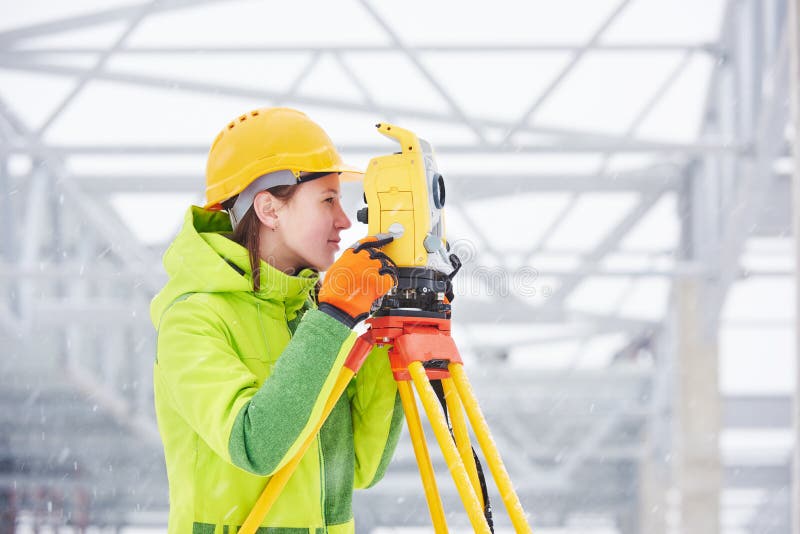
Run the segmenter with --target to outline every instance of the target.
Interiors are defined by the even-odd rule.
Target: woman
[[[334,262],[341,231],[351,226],[339,200],[339,174],[347,171],[329,137],[303,113],[285,108],[264,108],[243,115],[227,125],[214,142],[208,158],[206,208],[190,207],[183,228],[163,258],[170,279],[151,304],[151,317],[158,331],[157,360],[154,369],[155,407],[165,453],[170,492],[169,533],[232,533],[242,524],[272,474],[285,465],[312,430],[356,335],[351,329],[396,282],[396,266],[377,248],[386,242],[366,237]],[[402,421],[402,411],[385,349],[375,349],[334,409],[262,524],[278,532],[353,533],[352,489],[369,487],[382,477],[395,448]],[[320,286],[317,272],[327,270]]]

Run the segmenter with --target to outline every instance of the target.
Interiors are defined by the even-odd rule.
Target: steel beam
[[[376,115],[392,123],[396,122],[396,118],[394,117],[393,113],[386,111],[385,107],[381,105],[375,100],[367,89],[363,82],[355,73],[346,60],[343,53],[334,50],[333,55],[335,60],[342,70],[345,75],[359,91],[363,99],[365,104],[371,107]]]
[[[323,56],[322,50],[318,49],[310,54],[310,57],[301,71],[292,82],[284,93],[274,99],[274,106],[281,106],[285,101],[294,99],[297,95],[297,91],[302,84],[312,72]]]
[[[0,99],[0,116],[13,126],[19,136],[36,149],[36,152],[47,156],[47,172],[54,183],[54,189],[57,188],[79,208],[78,212],[87,217],[93,222],[92,228],[107,239],[110,247],[116,250],[123,261],[139,261],[146,267],[151,267],[158,264],[158,259],[152,256],[149,250],[142,246],[125,225],[119,219],[113,210],[104,210],[104,206],[93,199],[88,199],[85,195],[72,181],[68,174],[61,168],[61,164],[58,158],[52,155],[48,155],[38,140],[13,113],[2,99]],[[155,291],[161,286],[154,286],[155,280],[144,280],[145,286],[151,286],[151,291]],[[40,219],[44,219],[44,213],[37,209],[36,214]],[[30,224],[39,224],[32,220]]]
[[[307,54],[321,50],[320,46],[296,45],[291,44],[281,45],[244,46],[215,44],[210,46],[155,46],[141,45],[120,47],[117,53],[121,55],[157,55],[183,54],[191,56],[201,53],[206,54],[258,55],[267,54]],[[477,53],[486,53],[499,54],[524,52],[541,53],[576,53],[583,49],[582,45],[531,42],[515,44],[501,44],[487,43],[479,45],[465,44],[450,45],[446,44],[424,44],[406,45],[409,50],[422,54],[433,53],[461,54],[470,55]],[[661,43],[640,42],[638,43],[595,43],[588,49],[594,52],[622,52],[636,54],[650,54],[654,52],[703,53],[715,56],[723,54],[714,42],[692,44],[667,42]],[[18,57],[36,56],[101,54],[107,49],[103,48],[84,46],[73,46],[50,48],[38,46],[34,48],[16,48],[12,51],[0,51],[0,57],[13,54]],[[325,51],[336,55],[363,54],[397,52],[397,47],[393,45],[349,44],[339,45],[333,44],[324,46]]]
[[[727,211],[724,215],[719,261],[722,268],[719,282],[717,286],[718,296],[717,300],[721,303],[735,277],[735,269],[745,241],[749,233],[758,210],[765,201],[765,193],[775,179],[772,169],[772,163],[783,147],[784,126],[786,114],[787,95],[788,49],[784,47],[767,73],[762,74],[772,76],[771,91],[763,95],[762,112],[758,124],[755,161],[746,161],[742,168],[743,176],[734,192]]]
[[[668,74],[646,102],[641,108],[626,129],[623,135],[628,139],[633,139],[637,130],[669,90],[683,73],[692,58],[692,53],[687,51],[676,65],[674,69]],[[604,160],[598,172],[604,175],[612,152],[608,151],[604,155]]]
[[[679,179],[674,175],[657,169],[623,173],[616,177],[581,174],[498,173],[453,172],[446,175],[448,204],[515,195],[521,193],[562,192],[588,193],[601,192],[624,192],[631,191],[646,192],[661,188],[678,189]],[[82,190],[89,194],[170,192],[196,193],[204,186],[204,177],[198,174],[177,173],[173,174],[87,174],[70,174],[70,179],[77,183]],[[9,178],[16,185],[29,179],[30,175]]]
[[[125,28],[110,47],[102,52],[96,60],[94,65],[91,69],[84,72],[78,79],[70,91],[61,101],[45,120],[43,124],[35,131],[35,137],[41,139],[46,131],[61,114],[66,107],[81,93],[88,82],[93,79],[95,75],[103,70],[107,62],[117,49],[122,46],[127,39],[145,17],[157,4],[157,2],[149,2],[141,6],[126,22]],[[2,36],[0,36],[0,43],[2,40]]]
[[[395,31],[373,7],[368,0],[358,0],[364,9],[374,20],[394,44],[395,48],[408,58],[409,60],[439,95],[448,105],[454,117],[472,130],[479,142],[485,143],[486,141],[483,131],[461,108],[446,89],[420,60],[415,50],[407,46]]]
[[[777,395],[773,396],[729,396],[724,398],[722,414],[723,428],[730,429],[786,429],[792,427],[792,398],[784,395]]]
[[[567,151],[572,152],[599,152],[617,149],[626,152],[651,152],[666,151],[672,153],[719,151],[748,151],[749,147],[740,147],[727,141],[688,143],[626,142],[623,136],[585,132],[573,132],[576,137],[560,139],[545,148],[541,145],[521,145],[518,150],[534,153]],[[140,74],[101,71],[94,74],[94,79],[162,89],[206,93],[214,95],[221,94],[272,101],[282,97],[283,93],[258,89],[253,89]],[[87,69],[65,65],[34,63],[15,58],[0,58],[0,69],[37,72],[74,77],[83,75]],[[370,113],[375,112],[368,104],[322,97],[297,96],[292,99],[292,105],[322,107],[351,112]],[[384,106],[384,110],[397,116],[452,123],[456,122],[452,116],[438,112],[430,112],[411,107]],[[518,131],[568,136],[570,132],[561,129],[519,125],[514,127]],[[473,117],[469,120],[480,128],[490,127],[499,128],[508,127],[508,123],[494,119]],[[372,154],[386,151],[386,145],[356,145],[350,149]],[[452,149],[468,155],[473,152],[473,148],[456,145]],[[499,149],[505,151],[504,144],[498,144]],[[566,149],[558,148],[565,143]],[[441,151],[437,144],[437,152]]]
[[[0,31],[0,47],[9,48],[21,40],[41,36],[49,36],[55,33],[79,30],[122,20],[127,20],[137,15],[142,7],[149,6],[152,2],[143,2],[59,19],[36,23],[26,26]],[[164,12],[181,9],[190,9],[206,3],[217,2],[221,0],[168,0],[155,3],[153,9],[159,12]]]
[[[752,147],[725,140],[685,143],[648,141],[634,139],[609,141],[577,138],[563,142],[557,141],[551,144],[530,144],[492,145],[484,143],[478,143],[474,145],[438,143],[434,145],[437,155],[480,155],[489,154],[512,155],[541,154],[608,153],[651,153],[661,155],[685,156],[713,153],[749,154]],[[54,151],[70,154],[207,154],[209,147],[202,145],[154,146],[89,146],[53,147]],[[341,144],[339,147],[342,152],[350,154],[380,154],[388,151],[387,144]],[[35,148],[24,145],[12,145],[5,149],[6,153],[30,154],[35,152]],[[324,106],[337,106],[365,108],[365,104],[349,102],[336,103],[326,99]],[[113,73],[99,73],[95,76],[100,79],[117,76]],[[387,113],[400,114],[405,113],[395,108],[385,107]],[[295,96],[292,101],[294,103],[310,97]],[[284,99],[284,95],[273,95],[272,99]],[[373,114],[373,109],[363,109]],[[409,113],[416,115],[416,111],[409,110]],[[183,81],[174,83],[184,85]],[[319,101],[316,105],[324,105]],[[0,69],[5,67],[0,63]]]
[[[635,224],[643,218],[661,197],[666,188],[655,191],[643,193],[640,197],[639,202],[616,225],[590,253],[583,258],[584,263],[591,263],[598,262],[616,247],[620,241]],[[550,312],[563,306],[567,298],[582,281],[581,277],[572,275],[561,279],[558,288],[553,295],[549,297],[539,312],[545,316]]]
[[[791,146],[793,157],[792,223],[794,235],[795,270],[794,274],[795,286],[795,382],[793,414],[793,423],[794,446],[793,450],[791,516],[793,534],[800,534],[800,328],[797,323],[800,318],[800,0],[788,0],[789,15],[788,20],[788,45],[790,56],[789,69],[790,99],[790,107],[792,115],[793,135]]]
[[[505,134],[503,140],[500,144],[511,144],[511,138],[525,125],[528,124],[530,119],[561,83],[579,62],[587,51],[599,41],[603,34],[626,8],[631,0],[622,0],[619,3],[580,49],[574,53],[571,59],[561,70],[556,76],[536,98],[532,104]]]

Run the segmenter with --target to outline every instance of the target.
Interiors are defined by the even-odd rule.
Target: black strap
[[[333,305],[326,302],[322,302],[317,306],[318,311],[323,312],[340,322],[348,328],[352,329],[360,320],[365,318],[360,316],[356,318],[352,317],[346,312]]]
[[[491,505],[489,499],[486,483],[481,463],[475,451],[474,447],[471,447],[476,466],[484,504],[484,514],[491,532],[494,534],[492,511]],[[440,380],[430,380],[431,385],[438,398],[443,410],[451,436],[455,442],[452,427],[449,420],[447,407],[443,387]]]
[[[231,267],[237,272],[241,275],[245,275],[245,270],[241,268],[234,263],[230,260],[229,259],[225,259],[226,263],[228,263],[230,267]]]
[[[301,172],[299,178],[297,179],[297,183],[302,183],[306,182],[322,177],[326,176],[332,173],[332,171],[328,171],[326,172]]]

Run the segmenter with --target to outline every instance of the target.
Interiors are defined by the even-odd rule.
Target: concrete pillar
[[[659,334],[653,340],[653,352],[655,364],[651,400],[651,414],[648,420],[648,432],[643,454],[639,464],[639,533],[666,534],[667,530],[669,508],[667,499],[671,481],[672,447],[672,420],[674,391],[675,355],[677,345],[674,307],[672,312],[668,315]]]
[[[667,477],[663,470],[664,464],[648,452],[653,448],[648,446],[646,456],[640,463],[639,472],[639,532],[651,534],[666,534],[666,493]]]
[[[718,439],[721,423],[721,405],[718,384],[718,350],[715,306],[709,303],[707,281],[686,278],[676,281],[677,340],[673,456],[673,474],[678,496],[678,522],[681,534],[712,534],[720,532],[719,511],[721,480],[721,466]]]

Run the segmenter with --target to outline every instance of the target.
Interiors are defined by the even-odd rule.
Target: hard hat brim
[[[364,180],[365,172],[355,167],[348,165],[344,165],[341,172],[339,177],[341,182],[360,182]]]
[[[334,170],[329,172],[339,172],[340,182],[350,183],[357,182],[362,182],[366,173],[355,166],[344,164],[339,166]],[[223,209],[221,203],[217,202],[212,202],[204,204],[204,209],[215,211],[219,211]],[[318,172],[324,173],[327,171],[319,171]],[[298,181],[298,184],[303,182]]]

